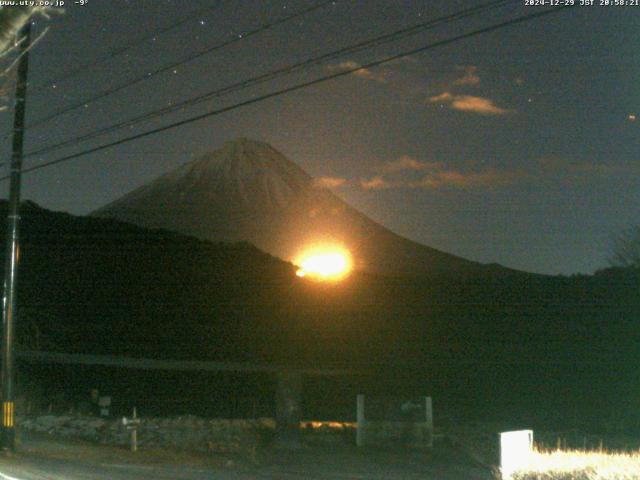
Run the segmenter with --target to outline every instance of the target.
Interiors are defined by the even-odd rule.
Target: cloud
[[[326,176],[314,178],[312,183],[315,188],[338,188],[345,185],[347,183],[347,179],[340,177],[335,177]]]
[[[378,70],[374,71],[365,68],[361,68],[360,64],[351,60],[347,60],[338,64],[330,65],[326,68],[330,71],[342,71],[358,69],[352,72],[353,75],[363,79],[375,81],[381,83],[387,83],[388,79],[388,73],[383,70]]]
[[[436,71],[433,66],[426,65],[416,57],[409,56],[396,59],[381,67],[371,68],[362,68],[361,64],[353,60],[345,60],[341,62],[328,65],[324,68],[329,72],[338,72],[348,70],[355,70],[351,74],[362,79],[386,84],[396,92],[399,97],[406,98],[425,95],[425,92],[442,91],[450,91],[459,88],[477,87],[481,81],[478,71],[478,67],[474,65],[456,66],[447,69],[444,73],[440,70]]]
[[[537,184],[541,182],[558,182],[562,185],[566,182],[591,182],[621,176],[630,177],[640,175],[640,164],[601,162],[570,159],[556,156],[539,157],[527,168],[475,168],[470,164],[461,168],[449,168],[442,162],[421,162],[407,155],[385,164],[375,170],[383,173],[359,181],[359,186],[365,190],[414,189],[427,190],[491,190],[506,187],[523,182]]]
[[[399,159],[384,165],[384,175],[378,175],[371,178],[359,180],[360,186],[365,190],[412,189],[439,189],[443,188],[464,189],[486,189],[507,186],[530,176],[524,171],[506,171],[494,169],[487,169],[479,171],[470,171],[447,168],[442,162],[419,162],[409,156],[404,156]],[[421,177],[410,179],[397,178],[397,173],[402,171],[421,172]]]
[[[396,183],[392,183],[386,180],[381,176],[376,176],[369,179],[360,179],[360,186],[365,190],[380,190],[393,188],[397,188],[399,185]]]
[[[382,190],[406,188],[413,189],[439,189],[444,188],[463,189],[484,189],[502,187],[510,185],[514,183],[526,175],[519,172],[504,172],[496,170],[490,170],[478,172],[467,172],[456,170],[440,170],[429,173],[417,180],[390,180],[381,176],[376,176],[369,179],[364,179],[360,180],[360,186],[365,190]]]
[[[492,100],[486,98],[466,95],[461,95],[454,98],[451,104],[452,108],[457,110],[473,112],[485,115],[503,115],[511,112],[511,110],[501,108],[495,105]]]
[[[430,103],[447,103],[451,102],[454,98],[454,97],[451,93],[447,92],[443,92],[442,94],[435,96],[429,98],[428,101]]]
[[[457,67],[464,71],[464,75],[457,79],[452,82],[452,86],[477,86],[480,82],[480,78],[477,74],[477,66],[468,66],[464,67]]]
[[[482,97],[467,95],[459,95],[448,92],[443,92],[442,94],[428,98],[427,103],[433,103],[448,104],[452,109],[466,112],[470,112],[485,115],[505,115],[514,111],[502,108],[494,104],[492,100]]]
[[[439,168],[443,165],[439,162],[421,162],[407,155],[404,155],[396,160],[388,162],[381,166],[380,170],[387,173],[411,170],[423,170]]]

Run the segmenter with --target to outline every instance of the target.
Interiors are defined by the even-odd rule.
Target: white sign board
[[[523,467],[529,462],[533,451],[533,430],[522,430],[520,431],[500,432],[500,466],[503,479],[509,479],[514,472]]]

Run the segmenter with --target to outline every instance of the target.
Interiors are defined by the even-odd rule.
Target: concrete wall
[[[207,451],[230,452],[255,448],[275,431],[275,422],[271,419],[242,420],[206,419],[193,416],[182,416],[171,418],[142,418],[138,430],[138,443],[140,447],[160,447],[199,451]],[[57,436],[83,439],[111,445],[128,446],[130,441],[130,432],[123,425],[121,419],[105,419],[97,417],[74,415],[43,415],[17,418],[18,432],[27,431],[45,433]]]
[[[137,436],[139,448],[151,447],[172,448],[183,450],[226,452],[247,451],[267,443],[274,438],[277,423],[272,418],[249,419],[209,419],[188,415],[169,418],[149,417],[140,419]],[[18,432],[35,432],[61,437],[82,439],[103,444],[128,447],[130,443],[130,431],[125,428],[121,419],[107,418],[76,414],[56,415],[49,414],[34,416],[18,416],[17,421]],[[366,425],[367,445],[422,446],[430,439],[431,431],[426,423],[368,421]],[[301,440],[305,445],[355,444],[356,422],[303,421],[299,423]]]

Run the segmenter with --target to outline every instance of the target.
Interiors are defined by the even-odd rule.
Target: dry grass
[[[535,451],[527,463],[526,467],[520,469],[511,476],[512,480],[623,480],[640,479],[640,450],[632,452],[620,453],[601,451],[556,450],[554,451]]]

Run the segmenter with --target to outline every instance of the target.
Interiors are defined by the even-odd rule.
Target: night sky
[[[622,229],[640,223],[640,87],[640,6],[596,6],[570,9],[359,72],[25,175],[22,196],[50,209],[85,214],[193,158],[239,136],[267,141],[358,209],[399,234],[419,242],[475,261],[500,263],[518,269],[552,274],[591,273],[608,265],[612,237]],[[316,1],[89,0],[86,6],[69,5],[64,14],[37,19],[35,33],[51,27],[31,54],[28,123],[148,72],[320,2]],[[437,1],[339,0],[296,19],[240,41],[27,131],[26,152],[342,47],[484,2],[437,0]],[[535,11],[522,0],[473,18],[454,22],[388,45],[345,56],[274,81],[213,100],[69,148],[24,160],[26,167],[292,85]],[[66,80],[48,86],[48,82],[100,59],[119,48],[187,18],[191,20]],[[11,110],[2,114],[2,132],[10,129]],[[10,141],[4,140],[5,159]],[[6,197],[7,181],[0,186]]]

